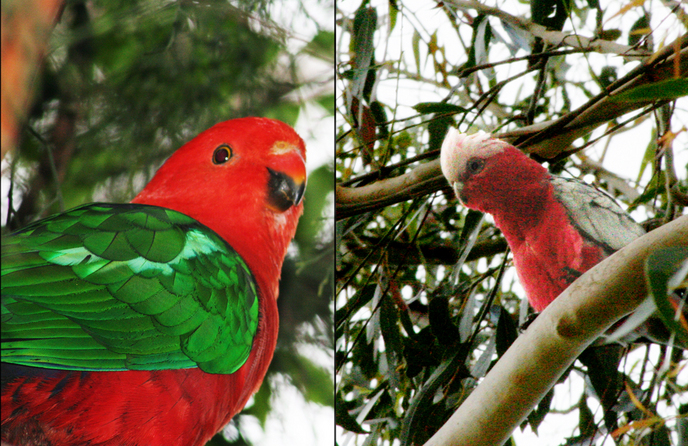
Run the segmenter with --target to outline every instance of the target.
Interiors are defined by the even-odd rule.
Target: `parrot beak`
[[[306,183],[305,178],[293,178],[282,172],[267,168],[270,176],[268,183],[268,203],[273,210],[280,212],[284,212],[293,206],[298,205],[301,201],[304,194]]]
[[[456,181],[451,184],[456,196],[461,202],[463,204],[465,204],[465,200],[462,197],[462,193],[464,185],[462,181]]]

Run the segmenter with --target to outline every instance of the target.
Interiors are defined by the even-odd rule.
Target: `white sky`
[[[388,2],[384,0],[370,0],[378,15],[378,30],[375,35],[376,61],[403,61],[401,67],[416,71],[412,45],[414,27],[420,30],[422,40],[428,43],[430,35],[437,31],[437,44],[444,48],[449,66],[456,67],[465,62],[465,52],[445,14],[434,1],[403,2],[403,11],[398,14],[396,27],[391,35],[387,36],[388,17]],[[449,90],[424,83],[407,80],[397,80],[393,74],[381,74],[383,67],[378,74],[378,82],[373,94],[385,104],[398,107],[394,118],[401,119],[418,114],[410,107],[419,102],[438,102],[448,96]],[[612,138],[603,163],[604,167],[625,179],[635,179],[645,150],[650,140],[653,121],[649,119]],[[535,435],[528,427],[523,433],[519,428],[513,433],[517,445],[548,446],[560,444],[568,437],[577,434],[578,414],[576,410],[571,414],[549,414]],[[580,56],[567,56],[566,61],[573,66],[568,71],[575,79],[588,79],[591,65],[597,74],[604,65],[618,66],[618,77],[622,76],[638,64],[628,64],[624,66],[620,57],[593,54],[587,60]],[[659,42],[669,43],[684,31],[672,16],[666,20],[667,11],[658,0],[644,2],[652,12],[655,46]],[[606,9],[604,29],[618,28],[626,31],[640,16],[640,10],[634,9],[622,16],[608,19],[629,2],[601,2]],[[552,407],[563,410],[576,403],[571,399],[580,396],[583,382],[579,376],[573,376],[563,385],[556,386]],[[675,165],[679,179],[686,180],[688,160],[688,132],[682,132],[674,143]],[[513,15],[529,17],[529,4],[522,2],[486,0],[480,2],[498,7]],[[688,128],[688,97],[678,100],[672,131],[677,132],[683,127]],[[501,95],[522,98],[528,96],[534,87],[533,75],[528,75],[525,82],[515,81],[515,85],[523,84],[522,91],[513,86],[506,86]],[[524,63],[495,67],[497,79],[502,80],[524,70]],[[494,62],[512,57],[503,44],[492,44],[488,60]],[[432,59],[426,59],[426,44],[421,44],[420,58],[424,77],[433,78]],[[516,278],[512,267],[503,280],[504,287],[514,285],[513,290],[521,296],[525,295]],[[594,160],[598,160],[607,141],[606,137],[584,152]],[[337,3],[338,9],[348,18],[352,19],[359,2]],[[586,97],[570,88],[573,109],[587,101]],[[645,350],[641,348],[629,356],[628,372],[637,361],[642,360]],[[597,419],[601,419],[600,407],[594,399],[587,399]],[[463,41],[469,43],[472,30],[469,26],[461,26]],[[337,43],[338,50],[346,53],[348,46],[348,34]],[[343,444],[352,439],[350,435],[342,436],[342,429],[337,427],[337,436]],[[591,37],[590,29],[594,29],[594,16],[587,18],[593,25],[580,33]],[[688,371],[683,371],[678,380],[684,384],[688,383]],[[677,398],[678,404],[688,403],[688,394]],[[645,217],[640,210],[632,215],[641,222]],[[490,17],[490,25],[499,27],[499,20]],[[479,121],[477,125],[484,125],[485,130],[490,131],[489,124]],[[570,19],[563,31],[572,31]],[[611,446],[614,442],[608,438],[602,445]],[[595,93],[599,90],[596,85],[587,85]],[[643,177],[645,184],[649,178],[649,168]],[[405,127],[410,122],[401,122],[396,128]],[[454,76],[449,79],[454,86],[458,79]],[[603,130],[599,129],[593,135],[601,135]],[[521,50],[516,57],[528,54]],[[627,35],[617,41],[623,44]],[[501,35],[507,37],[506,33],[498,28]],[[360,435],[358,445],[364,437]],[[656,357],[657,349],[651,354]]]

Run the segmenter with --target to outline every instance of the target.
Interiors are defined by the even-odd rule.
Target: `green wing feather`
[[[148,370],[198,367],[209,373],[233,373],[247,361],[258,325],[259,311],[257,287],[248,267],[238,254],[216,233],[184,214],[160,207],[135,204],[89,204],[35,223],[2,240],[2,361],[24,365],[73,370]]]

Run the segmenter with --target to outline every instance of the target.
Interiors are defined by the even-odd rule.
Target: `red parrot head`
[[[276,296],[281,266],[289,243],[295,233],[298,220],[303,211],[303,196],[306,183],[305,148],[304,141],[289,125],[273,119],[249,117],[222,122],[203,132],[179,149],[167,160],[133,202],[161,206],[184,213],[214,230],[246,260],[263,290]]]

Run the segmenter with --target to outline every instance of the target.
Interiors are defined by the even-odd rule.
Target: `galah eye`
[[[222,144],[216,148],[213,154],[213,163],[218,165],[226,163],[232,156],[232,150],[230,146],[226,144]]]
[[[469,160],[468,159],[466,166],[468,172],[472,175],[478,174],[484,167],[485,164],[485,160],[480,158],[473,158]]]

